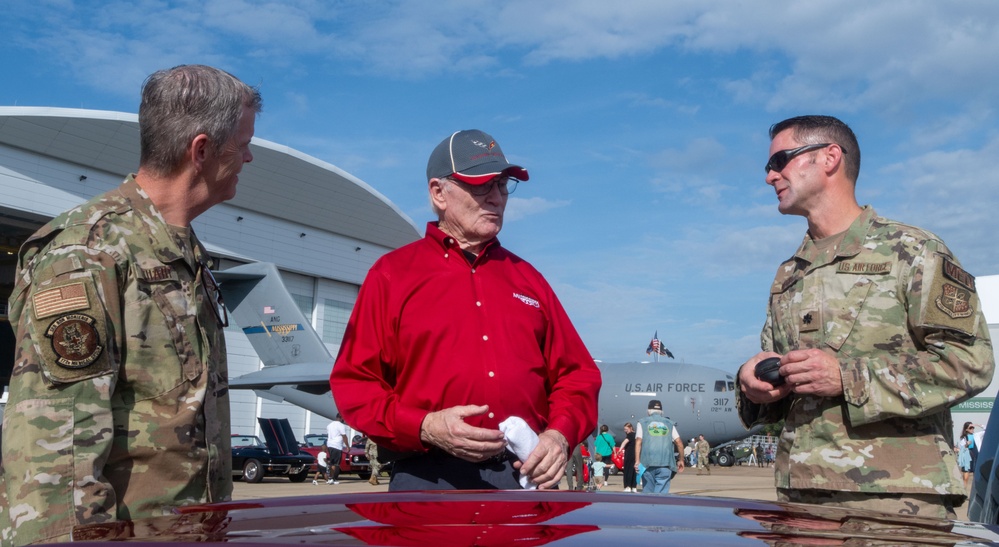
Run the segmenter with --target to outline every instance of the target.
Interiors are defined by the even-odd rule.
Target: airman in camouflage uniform
[[[767,319],[761,335],[762,352],[744,364],[739,373],[739,414],[746,426],[785,420],[777,451],[775,480],[780,500],[838,505],[940,517],[953,516],[953,506],[962,503],[966,495],[951,446],[952,419],[949,408],[987,388],[995,368],[991,342],[974,283],[941,240],[929,232],[877,216],[873,208],[856,205],[853,190],[859,168],[859,149],[851,130],[835,118],[809,116],[780,122],[771,129],[773,155],[766,180],[778,192],[781,213],[807,216],[810,231],[793,257],[781,265],[771,288]],[[787,382],[776,388],[753,377],[756,362],[773,355],[782,356],[780,372]],[[794,154],[804,144],[817,145]]]
[[[698,475],[702,475],[702,470],[706,472],[707,476],[711,474],[710,469],[710,445],[703,435],[699,435],[698,440],[696,443],[697,463]]]
[[[241,164],[251,160],[249,144],[260,102],[258,93],[227,73],[209,67],[189,66],[154,73],[145,85],[139,123],[143,134],[143,157],[138,174],[129,176],[121,186],[60,215],[32,236],[21,249],[16,284],[10,299],[10,316],[18,341],[3,429],[3,481],[0,509],[0,542],[6,545],[69,540],[75,527],[170,514],[174,506],[230,499],[232,481],[226,352],[223,329],[227,319],[210,270],[212,263],[189,224],[192,218],[232,195]],[[168,169],[155,168],[157,128],[182,147]],[[206,101],[222,113],[203,114]],[[190,102],[179,107],[170,94]],[[147,126],[172,122],[171,128]],[[189,136],[168,133],[188,130]]]
[[[365,452],[369,462],[371,475],[369,478],[369,483],[373,485],[379,485],[379,476],[382,466],[378,459],[378,446],[372,439],[367,438],[365,446]]]

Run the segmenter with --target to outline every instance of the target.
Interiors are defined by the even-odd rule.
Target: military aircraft
[[[245,333],[264,364],[263,369],[230,380],[230,389],[253,389],[258,396],[275,401],[286,401],[330,419],[338,413],[330,393],[329,378],[334,359],[286,289],[274,264],[258,262],[239,266],[216,273],[226,305],[232,317]],[[702,433],[712,446],[748,436],[751,432],[742,426],[735,408],[735,387],[733,375],[715,368],[689,364],[615,363],[598,363],[604,382],[599,397],[599,424],[607,424],[618,442],[624,437],[623,425],[627,422],[635,423],[647,414],[648,402],[654,399],[662,402],[664,414],[673,420],[685,442]]]

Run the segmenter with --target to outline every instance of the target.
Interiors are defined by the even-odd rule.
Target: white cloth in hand
[[[507,444],[507,450],[513,452],[521,463],[525,462],[531,453],[537,445],[539,441],[538,435],[533,431],[523,419],[515,416],[511,416],[499,424],[499,429],[504,433]],[[527,476],[521,475],[519,480],[523,489],[536,489],[537,485],[529,480]]]

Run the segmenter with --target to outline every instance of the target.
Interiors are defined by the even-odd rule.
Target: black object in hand
[[[755,368],[755,375],[757,379],[770,383],[773,387],[779,387],[785,383],[785,378],[779,373],[780,361],[780,357],[770,357],[759,362]]]

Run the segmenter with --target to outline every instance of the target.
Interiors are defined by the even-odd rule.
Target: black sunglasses
[[[770,157],[768,162],[765,167],[765,172],[768,173],[772,170],[777,172],[781,172],[793,158],[803,153],[829,146],[836,143],[820,143],[818,144],[811,144],[792,149],[781,150],[775,153]],[[841,147],[841,148],[844,154],[848,151]]]

